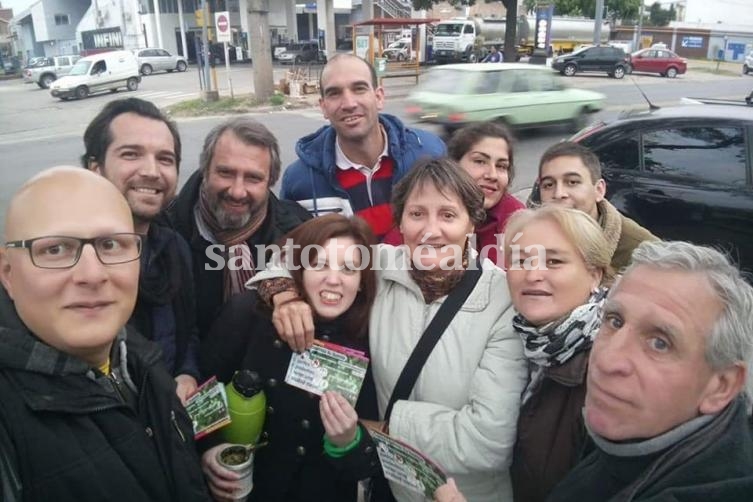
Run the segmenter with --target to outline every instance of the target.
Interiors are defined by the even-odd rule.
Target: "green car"
[[[417,121],[441,125],[448,134],[467,123],[480,121],[495,120],[516,129],[548,125],[569,124],[576,130],[586,125],[587,114],[602,110],[606,96],[596,92],[566,87],[549,68],[516,63],[476,63],[447,65],[432,69],[422,76],[419,84],[407,98],[409,105],[406,110],[410,117]]]

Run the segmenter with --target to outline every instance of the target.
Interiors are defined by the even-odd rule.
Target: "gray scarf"
[[[523,394],[522,405],[526,402],[537,389],[543,376],[543,368],[553,366],[560,366],[570,360],[574,355],[591,348],[593,340],[601,325],[601,313],[607,292],[607,288],[600,288],[592,294],[586,303],[576,308],[566,316],[542,326],[534,326],[525,319],[520,313],[513,318],[513,327],[523,340],[525,356],[533,367],[530,381]]]

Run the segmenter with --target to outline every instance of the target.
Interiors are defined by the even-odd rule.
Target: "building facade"
[[[195,59],[197,41],[201,39],[202,23],[202,0],[40,0],[12,19],[11,26],[16,42],[15,50],[25,57],[76,54],[84,55],[111,50],[157,47]],[[361,0],[322,0],[297,5],[295,0],[269,0],[270,40],[273,46],[295,40],[324,39],[326,24],[324,8],[334,9],[336,40],[347,39],[354,12],[360,12]],[[249,57],[248,0],[214,0],[215,11],[228,11],[232,33],[231,46],[238,47],[243,58]],[[410,0],[376,0],[376,5],[383,1],[404,4]],[[214,22],[214,16],[210,14],[208,25],[210,32]]]

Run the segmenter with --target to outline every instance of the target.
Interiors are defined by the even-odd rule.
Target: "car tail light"
[[[411,114],[420,114],[422,111],[421,107],[413,105],[410,105],[405,108],[406,113]]]
[[[464,114],[462,113],[452,113],[447,116],[448,121],[453,122],[463,122],[465,118]]]

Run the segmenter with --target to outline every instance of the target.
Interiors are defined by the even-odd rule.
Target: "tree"
[[[669,22],[675,19],[676,13],[672,4],[670,8],[665,11],[657,1],[650,6],[648,24],[654,26],[667,26]]]
[[[476,4],[477,0],[413,0],[413,8],[416,10],[426,10],[431,9],[433,5],[445,1],[454,6],[472,6]],[[508,3],[512,4],[515,2],[508,0],[485,0],[486,3],[502,2],[509,10]]]
[[[527,12],[533,12],[537,4],[554,3],[554,15],[563,16],[581,16],[591,18],[595,18],[595,12],[596,0],[553,0],[550,2],[539,0],[524,0],[523,4]],[[641,0],[605,0],[604,4],[608,15],[607,17],[613,21],[617,19],[636,19],[637,17]]]
[[[434,4],[439,3],[445,0],[413,0],[413,8],[416,10],[426,10],[431,9]],[[471,6],[475,4],[477,0],[447,0],[451,5],[456,6],[466,5]]]

